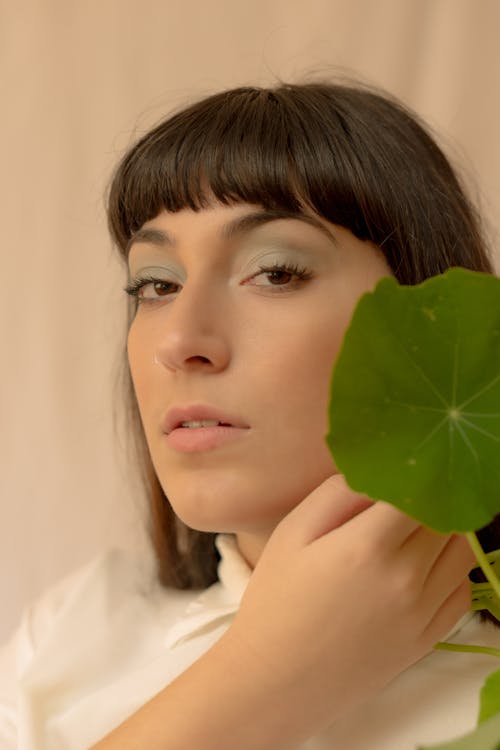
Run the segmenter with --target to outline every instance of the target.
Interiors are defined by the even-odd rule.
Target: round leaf
[[[327,441],[337,466],[354,490],[391,503],[428,526],[442,532],[477,530],[488,523],[500,510],[500,279],[488,274],[453,268],[418,285],[402,286],[392,277],[383,278],[373,290],[359,300],[333,371]]]

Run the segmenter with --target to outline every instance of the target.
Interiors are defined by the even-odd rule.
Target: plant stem
[[[500,549],[496,549],[491,551],[487,553],[486,554],[487,559],[491,562],[493,562],[500,558]]]
[[[473,532],[467,532],[465,535],[472,549],[481,568],[487,579],[491,584],[499,600],[500,600],[500,583],[480,544],[476,534]]]
[[[439,642],[433,646],[434,649],[441,650],[461,652],[483,653],[495,656],[500,658],[500,650],[492,647],[458,644],[452,644],[443,642]]]

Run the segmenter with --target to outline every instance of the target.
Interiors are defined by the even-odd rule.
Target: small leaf
[[[488,676],[480,691],[480,707],[478,723],[481,723],[500,712],[500,668]]]
[[[333,374],[329,412],[330,424],[327,441],[337,466],[353,490],[391,503],[428,526],[442,532],[471,531],[484,527],[500,510],[500,278],[456,267],[414,286],[401,286],[392,276],[382,279],[373,292],[365,294],[359,301],[344,339]]]
[[[500,712],[488,720],[481,724],[472,732],[458,739],[436,745],[421,747],[418,750],[500,750]]]

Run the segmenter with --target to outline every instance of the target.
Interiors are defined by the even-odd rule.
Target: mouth
[[[195,404],[186,406],[172,408],[167,414],[162,426],[168,446],[178,452],[188,453],[213,450],[223,445],[234,441],[249,433],[250,427],[240,417],[223,412],[217,408],[208,405]]]
[[[196,429],[208,427],[216,427],[220,426],[227,427],[233,427],[232,423],[223,422],[216,420],[190,420],[182,422],[173,429]]]
[[[166,415],[162,423],[162,431],[168,435],[175,430],[180,429],[199,429],[217,427],[228,427],[248,429],[249,425],[242,420],[239,416],[225,412],[217,407],[205,404],[191,404],[189,405],[172,407]]]

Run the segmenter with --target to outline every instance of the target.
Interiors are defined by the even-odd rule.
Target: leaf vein
[[[497,442],[500,442],[500,436],[497,436],[482,428],[476,425],[472,422],[463,418],[461,421],[465,422],[469,427],[486,436]]]
[[[494,379],[487,384],[476,393],[457,407],[460,410],[465,406],[476,399],[485,392],[494,386],[500,379],[500,373]]]
[[[469,449],[471,453],[475,460],[476,465],[480,475],[481,473],[479,458],[476,451],[470,441],[468,437],[458,421],[454,421],[454,425],[461,436],[464,442]]]

